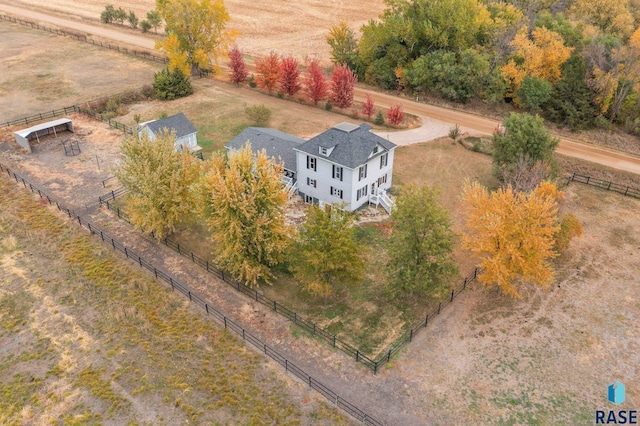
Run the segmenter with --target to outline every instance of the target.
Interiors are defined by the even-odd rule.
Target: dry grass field
[[[0,181],[0,306],[0,424],[12,424],[155,424],[349,424],[345,418],[316,397],[301,383],[290,380],[285,374],[236,338],[222,330],[184,300],[133,266],[23,191],[5,176]]]
[[[8,121],[37,113],[49,111],[98,97],[140,87],[153,81],[153,74],[161,68],[159,64],[133,58],[105,49],[47,33],[0,21],[0,112],[0,122]]]
[[[293,54],[302,60],[307,55],[327,61],[329,57],[329,48],[325,41],[325,36],[332,25],[344,19],[353,29],[358,29],[370,19],[375,18],[384,10],[383,0],[363,1],[333,0],[329,1],[313,0],[290,1],[282,0],[273,0],[263,3],[247,0],[228,0],[224,2],[231,17],[229,27],[238,31],[237,42],[241,49],[251,56],[266,54],[272,50],[282,54]],[[118,0],[108,2],[93,0],[52,0],[45,3],[38,0],[17,0],[15,4],[39,9],[45,9],[63,15],[81,19],[99,20],[106,4],[113,4],[116,8],[122,7],[128,11],[132,9],[141,20],[146,16],[146,12],[155,8],[155,0],[138,0],[134,1]]]

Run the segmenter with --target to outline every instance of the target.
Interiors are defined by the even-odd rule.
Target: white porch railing
[[[292,178],[287,176],[283,176],[281,180],[281,181],[284,185],[284,189],[288,194],[289,199],[297,190],[297,186],[296,183]]]
[[[383,207],[390,215],[395,207],[395,203],[390,199],[385,190],[378,189],[376,193],[371,195],[369,199],[369,205],[373,204],[377,207],[379,205]]]

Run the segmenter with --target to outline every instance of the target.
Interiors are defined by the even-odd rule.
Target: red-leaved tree
[[[352,106],[353,102],[354,90],[355,85],[357,82],[357,78],[353,72],[345,65],[335,65],[332,72],[331,77],[332,82],[330,100],[333,105],[343,109]]]
[[[318,60],[312,58],[307,67],[307,72],[304,78],[305,91],[309,99],[316,105],[322,100],[327,97],[328,85],[321,68]]]
[[[362,105],[362,113],[367,116],[367,119],[370,120],[375,111],[375,105],[373,100],[370,95],[371,94],[366,94],[364,103]]]
[[[280,88],[283,93],[289,96],[294,96],[301,88],[299,80],[300,72],[297,60],[291,56],[282,58],[281,63],[281,69]]]
[[[230,50],[229,55],[230,60],[229,65],[229,71],[230,81],[238,85],[246,80],[249,74],[242,54],[237,45],[233,45],[235,46]]]
[[[398,104],[393,106],[389,108],[386,115],[389,123],[394,126],[398,126],[403,120],[405,115],[402,109],[402,106]]]
[[[256,70],[258,74],[256,80],[257,85],[261,88],[269,92],[273,91],[276,87],[280,80],[281,72],[282,72],[280,60],[278,54],[272,51],[268,56],[259,58],[257,58],[255,62]]]

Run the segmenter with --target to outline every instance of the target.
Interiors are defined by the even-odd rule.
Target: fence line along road
[[[255,289],[230,277],[229,274],[169,238],[163,238],[160,242],[177,252],[233,288],[288,319],[304,330],[328,343],[333,347],[338,349],[354,359],[357,363],[361,363],[376,374],[382,365],[390,362],[392,356],[398,354],[403,347],[412,342],[413,338],[424,328],[428,326],[430,320],[441,312],[442,308],[451,303],[457,295],[469,285],[476,280],[479,269],[475,268],[463,281],[460,285],[453,289],[448,297],[439,303],[432,311],[425,314],[423,321],[403,334],[393,342],[389,346],[377,360],[363,354],[361,350],[342,340],[332,333],[300,315],[294,310],[260,293]],[[99,203],[118,215],[117,217],[131,223],[129,215],[121,209],[110,202],[127,193],[125,189],[119,188],[99,197]]]
[[[626,196],[634,197],[635,198],[640,199],[640,189],[618,184],[612,182],[586,176],[574,173],[569,179],[568,183],[577,182],[607,190],[616,192]]]
[[[38,194],[40,198],[47,201],[50,205],[54,205],[71,219],[78,222],[81,227],[85,227],[94,235],[98,236],[102,241],[149,271],[156,277],[171,286],[172,290],[177,291],[184,296],[191,302],[201,308],[227,330],[234,333],[285,368],[285,372],[289,372],[307,384],[332,403],[365,425],[380,426],[384,424],[340,396],[321,382],[315,379],[294,363],[248,331],[221,311],[194,292],[185,284],[181,283],[166,272],[155,267],[148,261],[103,231],[57,201],[21,176],[0,163],[0,172],[4,172],[11,178],[32,192]]]
[[[72,38],[76,40],[122,53],[164,64],[168,63],[168,59],[165,57],[154,55],[146,52],[142,52],[131,49],[92,39],[85,36],[72,33],[67,31],[38,24],[34,22],[12,17],[4,14],[0,14],[0,19],[10,22],[40,30],[54,34]]]

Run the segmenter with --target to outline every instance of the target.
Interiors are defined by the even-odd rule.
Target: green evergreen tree
[[[548,102],[544,107],[550,119],[561,124],[566,125],[575,130],[587,128],[592,125],[597,111],[591,101],[591,97],[592,93],[585,80],[586,70],[585,62],[583,57],[579,55],[574,55],[563,65],[562,78],[558,81]]]
[[[193,90],[189,77],[184,75],[180,69],[175,69],[173,72],[166,68],[154,75],[153,88],[158,99],[165,100],[171,100],[187,96],[193,94]]]

